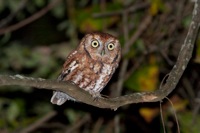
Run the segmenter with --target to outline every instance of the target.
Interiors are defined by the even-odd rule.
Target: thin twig
[[[145,54],[141,55],[141,56],[137,58],[137,62],[135,62],[133,67],[131,68],[129,68],[131,69],[127,71],[125,75],[124,80],[126,80],[130,77],[132,73],[136,71],[141,65],[144,61],[145,57],[146,54]]]
[[[128,59],[123,59],[119,74],[119,79],[117,83],[117,90],[115,96],[120,96],[121,94],[122,89],[123,87],[124,77],[127,69],[128,63]],[[124,41],[127,42],[128,42],[129,37],[127,36],[129,36],[128,23],[128,14],[125,10],[122,17],[123,17],[123,25],[124,37]],[[128,48],[126,46],[125,45],[124,49]]]
[[[73,125],[68,129],[67,129],[65,133],[72,133],[77,129],[81,127],[83,125],[90,120],[90,115],[88,114],[86,114],[83,118],[78,121],[73,124],[75,125]]]
[[[55,0],[49,4],[44,8],[28,18],[24,20],[19,22],[19,23],[12,25],[8,27],[2,28],[0,30],[0,35],[7,33],[12,32],[19,29],[32,22],[38,19],[43,16],[50,10],[57,5],[60,1],[61,0]]]
[[[129,51],[131,46],[138,38],[147,28],[150,23],[152,19],[152,16],[148,14],[147,14],[142,21],[142,22],[138,28],[138,29],[134,34],[129,40],[129,41],[125,43],[125,46],[122,52],[122,54],[123,56],[127,54]]]
[[[191,106],[194,107],[194,103],[195,95],[192,85],[192,83],[190,83],[188,78],[184,77],[183,79],[182,77],[182,83],[186,92],[187,96],[188,96],[189,100]]]
[[[163,128],[163,132],[166,133],[165,122],[164,121],[162,107],[162,101],[160,101],[160,115]]]
[[[176,113],[176,111],[173,104],[169,98],[165,97],[169,102],[171,104],[173,113],[174,113],[175,120],[177,125],[177,132],[180,133],[180,129],[178,119]]]
[[[151,4],[147,3],[141,2],[143,3],[140,3],[136,5],[131,6],[131,7],[124,10],[124,9],[119,10],[115,11],[108,12],[98,13],[94,13],[93,16],[95,18],[99,18],[104,17],[102,18],[118,15],[122,15],[124,12],[125,10],[127,13],[131,13],[137,11],[137,10],[145,8],[149,6]]]
[[[122,63],[122,64],[119,74],[119,80],[117,82],[117,90],[115,92],[115,96],[120,96],[123,88],[124,78],[125,74],[127,70],[128,64],[128,59],[124,59]],[[125,10],[123,13],[122,17],[123,23],[124,40],[126,42],[128,41],[129,37],[128,21],[128,12]],[[120,116],[118,115],[116,115],[114,119],[115,128],[114,128],[115,133],[120,133]]]
[[[93,129],[92,129],[91,133],[96,133],[100,132],[100,130],[104,121],[104,120],[101,116],[96,122],[94,125]]]
[[[26,4],[28,0],[22,0],[19,4],[19,5],[16,10],[11,13],[5,18],[2,19],[1,17],[2,20],[0,22],[0,28],[6,25],[15,17],[17,13],[23,9],[24,9],[25,6],[26,8]]]
[[[151,16],[147,15],[149,16],[146,16],[144,20],[142,22],[138,29],[128,41],[128,38],[125,38],[126,41],[124,42],[126,42],[122,52],[124,56],[126,54],[130,51],[130,49],[131,45],[135,42],[144,31],[149,24],[150,24],[151,20]],[[125,74],[127,69],[128,63],[128,59],[124,59],[122,63],[119,75],[119,79],[117,83],[117,96],[119,96],[121,94],[123,83],[125,79],[124,76],[125,78]],[[123,29],[127,32],[127,29],[125,28]],[[125,36],[128,36],[128,32],[127,34],[126,32]]]
[[[33,131],[42,126],[43,122],[44,123],[56,115],[56,112],[54,111],[52,111],[50,112],[35,122],[27,127],[21,131],[19,132],[22,133],[29,133]]]
[[[195,100],[195,105],[193,110],[193,114],[192,123],[191,122],[192,125],[195,124],[196,119],[200,109],[200,91],[198,91],[197,96],[197,98]]]
[[[120,133],[120,126],[121,128],[120,123],[120,116],[118,115],[117,114],[114,118],[114,126],[115,124],[114,129],[114,133]]]

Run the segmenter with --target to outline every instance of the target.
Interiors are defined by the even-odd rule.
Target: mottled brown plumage
[[[86,91],[88,91],[94,98],[99,97],[102,90],[106,85],[112,76],[118,66],[121,56],[121,49],[119,41],[114,37],[113,36],[106,33],[101,33],[97,32],[95,33],[91,33],[86,35],[81,41],[78,47],[71,53],[70,53],[65,62],[63,66],[63,70],[58,78],[58,80],[66,81],[70,81]],[[61,105],[67,100],[75,100],[75,99],[62,92],[56,91],[55,91],[50,101],[54,104]]]

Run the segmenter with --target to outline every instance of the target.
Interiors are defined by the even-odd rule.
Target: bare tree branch
[[[56,0],[52,2],[47,5],[47,6],[36,13],[22,21],[19,22],[19,23],[12,25],[8,27],[2,28],[0,30],[0,35],[7,33],[12,32],[19,29],[20,28],[21,28],[30,23],[38,19],[44,15],[50,10],[57,5],[60,1],[61,0]]]
[[[98,100],[94,100],[90,95],[90,94],[74,85],[69,83],[70,82],[59,81],[61,82],[50,80],[48,80],[37,78],[38,79],[26,77],[20,75],[10,76],[0,75],[0,86],[9,85],[14,85],[27,86],[46,89],[62,91],[73,97],[78,101],[101,108],[104,108],[117,109],[118,107],[133,103],[146,102],[154,102],[162,100],[164,98],[174,90],[182,75],[185,70],[190,59],[192,55],[193,50],[195,41],[198,33],[198,31],[200,24],[200,0],[197,0],[194,7],[192,20],[189,29],[188,33],[182,46],[176,63],[169,74],[168,79],[167,77],[166,83],[157,90],[153,92],[147,92],[135,93],[128,95],[118,97],[114,98],[99,98]]]
[[[22,133],[29,133],[34,131],[42,126],[42,124],[43,124],[47,121],[53,117],[57,114],[55,111],[52,111],[48,113],[33,123],[31,124],[27,127],[26,127],[19,132]]]
[[[20,1],[19,5],[16,10],[12,12],[7,16],[5,16],[7,17],[2,19],[1,17],[2,20],[0,20],[0,28],[6,25],[15,17],[17,13],[23,9],[24,9],[24,6],[25,8],[28,0],[23,0],[21,1]]]
[[[116,10],[118,11],[105,12],[101,13],[103,12],[99,13],[94,13],[92,16],[95,18],[108,17],[116,15],[121,15],[125,12],[124,11],[128,13],[132,13],[138,10],[139,10],[147,7],[151,4],[143,2],[141,3],[140,3],[136,5],[130,7],[126,9]]]

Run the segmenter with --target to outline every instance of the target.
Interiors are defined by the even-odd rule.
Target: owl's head
[[[117,63],[120,61],[121,55],[121,47],[118,39],[111,35],[106,33],[94,32],[96,33],[92,33],[88,34],[82,39],[80,44],[79,49],[82,49],[82,51],[86,52],[87,55],[94,60],[98,61],[102,61],[103,63],[114,64],[112,63]]]

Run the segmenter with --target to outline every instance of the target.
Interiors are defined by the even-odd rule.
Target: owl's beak
[[[105,50],[102,50],[101,55],[102,56],[106,55],[105,54]]]

